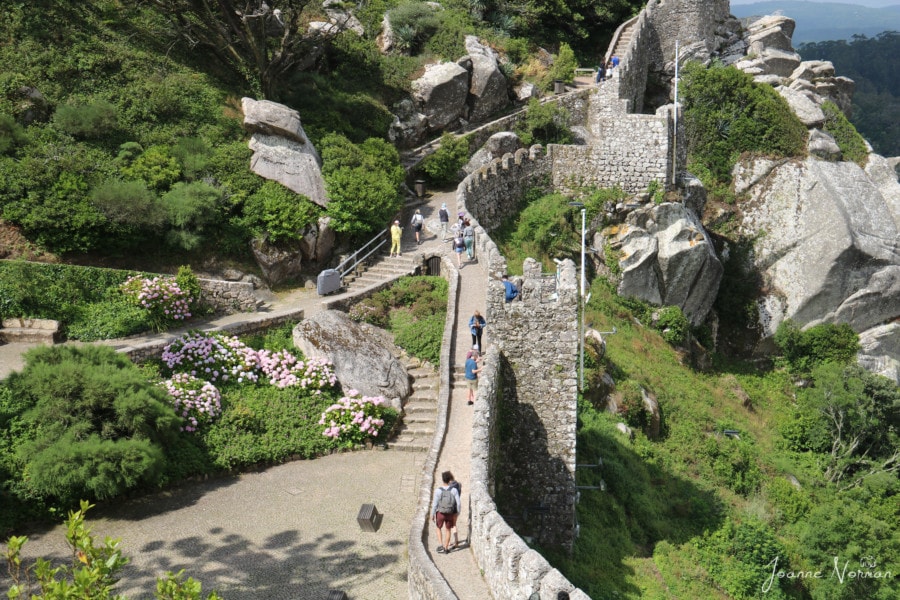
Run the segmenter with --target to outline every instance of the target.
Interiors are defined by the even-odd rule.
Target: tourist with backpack
[[[411,220],[411,225],[414,229],[416,240],[417,245],[421,245],[421,240],[420,238],[424,223],[424,217],[419,209],[417,209]]]
[[[449,225],[449,214],[446,203],[442,203],[441,207],[438,214],[441,227],[442,237],[442,241],[446,242]]]
[[[474,258],[474,244],[475,232],[474,228],[467,219],[463,231],[464,242],[466,253],[470,261]]]
[[[457,257],[458,268],[461,268],[461,256],[465,248],[465,243],[462,232],[458,231],[455,236],[451,242],[451,245]]]
[[[436,551],[442,554],[450,553],[450,545],[451,531],[455,526],[457,517],[460,511],[460,499],[458,487],[450,485],[453,480],[452,472],[444,471],[442,475],[443,486],[438,487],[435,491],[432,506],[432,518],[437,530],[439,545]]]

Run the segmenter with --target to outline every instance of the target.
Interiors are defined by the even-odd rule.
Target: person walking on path
[[[474,242],[475,232],[474,228],[467,219],[463,232],[464,242],[468,259],[470,260],[474,259]]]
[[[457,232],[451,243],[452,247],[456,254],[458,267],[461,269],[461,256],[465,248],[465,243],[462,232]]]
[[[441,544],[437,549],[438,553],[445,554],[451,551],[450,545],[451,531],[455,526],[456,520],[460,510],[460,498],[456,487],[449,486],[453,478],[451,471],[443,471],[442,476],[443,485],[435,490],[431,509],[433,521],[437,529],[438,539]]]
[[[449,550],[451,551],[459,548],[459,544],[457,522],[459,514],[458,512],[454,517],[453,521],[453,525],[451,529],[451,538],[452,542],[449,546]],[[448,485],[451,489],[455,489],[460,501],[460,508],[461,506],[461,485],[455,478],[451,472],[447,471],[449,474],[451,480]]]
[[[449,214],[446,203],[442,203],[441,207],[438,213],[441,227],[442,241],[446,242],[448,238],[447,237],[449,226]]]
[[[597,67],[597,71],[595,81],[598,85],[605,80],[605,71],[603,66],[602,64]]]
[[[423,228],[424,222],[424,218],[419,209],[417,209],[411,220],[411,224],[414,230],[417,244],[418,245],[422,244],[421,237],[421,233]]]
[[[469,321],[469,326],[473,342],[473,348],[479,351],[482,351],[482,336],[483,330],[486,324],[485,318],[481,315],[479,311],[475,310],[473,315]]]
[[[402,231],[399,220],[395,220],[390,229],[391,237],[392,242],[389,257],[393,257],[396,251],[396,256],[401,256],[401,243]]]
[[[465,365],[465,377],[467,385],[468,393],[467,405],[473,405],[476,395],[478,384],[478,374],[481,370],[477,364],[480,359],[478,351],[474,349],[467,354],[467,359]]]
[[[614,70],[618,67],[620,63],[619,57],[615,54],[614,53],[610,60],[613,70]]]

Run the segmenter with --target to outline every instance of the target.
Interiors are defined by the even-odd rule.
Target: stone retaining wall
[[[232,314],[242,312],[255,312],[261,303],[260,299],[255,296],[253,283],[247,282],[206,279],[198,279],[202,292],[201,301],[205,304],[211,306],[217,314]]]

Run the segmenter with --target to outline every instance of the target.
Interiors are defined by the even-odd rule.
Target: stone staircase
[[[413,252],[409,256],[389,257],[385,254],[373,256],[369,264],[359,265],[355,271],[344,276],[344,285],[343,292],[354,293],[386,281],[400,276],[412,274],[419,265],[413,258]]]
[[[438,372],[432,365],[407,356],[405,360],[407,371],[412,379],[412,393],[404,408],[403,422],[394,441],[389,443],[388,447],[396,450],[418,452],[427,452],[430,448],[434,437],[437,414],[437,404],[440,381]]]
[[[624,56],[633,36],[633,31],[637,21],[635,20],[623,28],[609,56],[610,57],[615,54],[621,58]]]

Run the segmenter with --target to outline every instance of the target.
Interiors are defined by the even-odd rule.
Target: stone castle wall
[[[232,314],[239,312],[255,312],[261,302],[254,292],[254,284],[246,282],[206,279],[198,279],[202,292],[201,302],[212,307],[216,313]]]

